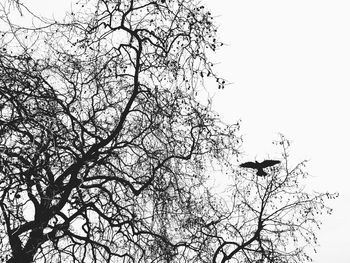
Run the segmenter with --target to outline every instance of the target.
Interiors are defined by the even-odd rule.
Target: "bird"
[[[259,161],[251,162],[246,162],[239,165],[240,167],[247,168],[257,169],[257,171],[256,175],[259,176],[265,177],[268,174],[262,169],[273,166],[281,162],[277,160],[265,160],[262,162],[257,162]]]

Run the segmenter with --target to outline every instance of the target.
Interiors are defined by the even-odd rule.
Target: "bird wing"
[[[247,163],[243,163],[238,166],[242,167],[247,168],[259,169],[259,167],[260,167],[258,163],[252,162],[245,162]]]
[[[260,167],[263,168],[264,168],[276,165],[277,164],[281,162],[277,160],[264,160],[264,161],[260,163]]]

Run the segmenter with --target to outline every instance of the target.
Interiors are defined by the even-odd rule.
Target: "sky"
[[[319,233],[319,244],[318,253],[313,256],[315,263],[349,263],[350,230],[348,224],[350,213],[349,169],[350,129],[350,94],[349,90],[350,84],[350,1],[344,0],[201,0],[211,10],[219,27],[218,36],[225,44],[213,58],[216,63],[216,71],[232,84],[222,90],[217,91],[213,100],[213,107],[226,123],[234,123],[241,118],[243,139],[244,139],[242,160],[260,160],[279,157],[271,141],[278,139],[278,134],[282,133],[292,142],[291,157],[295,162],[308,159],[307,171],[311,174],[308,187],[320,191],[339,192],[340,197],[328,204],[334,208],[334,215],[322,217],[324,223]],[[24,0],[33,7],[50,12],[57,17],[70,7],[70,1],[40,0]]]
[[[314,262],[319,263],[335,262],[340,263],[349,263],[350,229],[348,225],[350,213],[349,169],[350,129],[350,80],[349,76],[350,68],[350,2],[338,0],[229,0],[202,0],[212,11],[219,26],[219,38],[226,44],[215,57],[216,70],[232,84],[223,90],[217,91],[213,101],[214,108],[227,123],[234,123],[238,118],[242,120],[244,160],[262,160],[268,157],[278,157],[276,149],[271,142],[278,139],[278,134],[282,132],[292,142],[291,157],[295,162],[305,159],[309,160],[307,170],[311,176],[308,187],[318,191],[339,192],[340,197],[328,204],[335,209],[333,215],[323,217],[323,225],[318,235],[320,246],[317,254],[313,255]]]

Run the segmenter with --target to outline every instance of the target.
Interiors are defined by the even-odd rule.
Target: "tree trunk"
[[[14,255],[6,262],[9,263],[32,263],[33,261],[33,256],[35,255],[30,254],[26,254],[22,252],[21,253]]]
[[[8,263],[32,263],[33,261],[34,256],[36,253],[41,244],[44,243],[43,227],[39,227],[34,230],[30,233],[29,238],[26,244],[20,251],[14,252],[12,257],[6,262]]]

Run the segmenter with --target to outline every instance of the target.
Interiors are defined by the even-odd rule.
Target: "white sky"
[[[332,0],[229,0],[204,0],[216,16],[216,20],[220,26],[219,33],[221,40],[227,44],[219,53],[217,71],[234,84],[222,91],[218,91],[214,100],[215,109],[220,113],[226,122],[232,122],[242,118],[242,132],[245,136],[244,145],[246,160],[277,156],[271,141],[278,138],[277,134],[281,132],[293,141],[292,156],[295,160],[310,159],[308,170],[313,177],[310,181],[310,186],[317,190],[339,191],[340,197],[329,204],[335,208],[333,216],[324,216],[324,223],[319,235],[320,246],[313,260],[317,263],[349,263],[350,231],[348,225],[350,214],[349,174],[350,126],[350,76],[350,1]]]
[[[220,25],[219,36],[227,45],[222,48],[215,60],[219,63],[216,70],[234,84],[217,92],[214,101],[214,107],[221,115],[226,122],[235,122],[242,118],[242,131],[244,138],[245,160],[258,159],[278,157],[271,143],[280,131],[294,142],[292,156],[295,160],[310,159],[308,170],[313,177],[310,181],[310,186],[317,190],[339,191],[341,197],[329,204],[335,208],[333,216],[324,216],[324,224],[319,235],[320,248],[314,258],[316,263],[349,263],[350,231],[348,225],[350,214],[349,174],[350,124],[350,91],[350,0],[202,0],[217,16],[216,21]],[[22,0],[30,5],[54,14],[58,16],[70,6],[70,1],[40,0]]]

